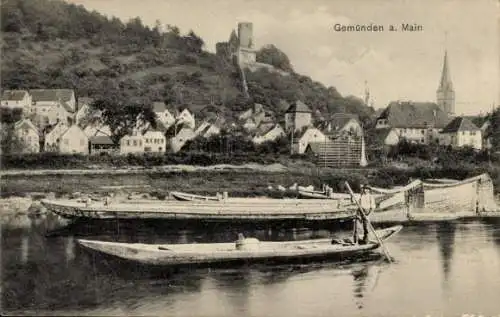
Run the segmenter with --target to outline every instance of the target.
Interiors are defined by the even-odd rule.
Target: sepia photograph
[[[356,317],[500,317],[500,0],[141,0],[2,0],[0,6],[1,41],[0,78],[0,313],[4,316],[51,316],[304,317],[327,316]]]

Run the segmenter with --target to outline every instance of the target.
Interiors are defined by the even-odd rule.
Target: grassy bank
[[[76,192],[90,193],[138,191],[152,193],[166,193],[170,191],[183,191],[204,194],[213,194],[226,191],[233,197],[239,196],[243,197],[267,195],[271,194],[279,196],[276,190],[269,191],[268,186],[275,188],[279,185],[288,187],[295,183],[305,186],[312,185],[319,187],[325,183],[333,187],[335,191],[345,192],[344,182],[348,181],[355,190],[359,189],[360,184],[367,182],[377,187],[389,187],[407,184],[410,178],[445,178],[462,179],[483,173],[487,171],[494,180],[496,192],[500,186],[500,173],[497,167],[483,168],[474,166],[455,168],[430,168],[408,169],[386,168],[352,170],[330,169],[290,169],[286,172],[273,172],[242,170],[234,171],[201,170],[188,172],[168,172],[148,173],[129,175],[46,175],[24,176],[20,175],[6,176],[2,177],[1,190],[2,196],[21,196],[34,192],[48,193],[52,192],[59,196]]]

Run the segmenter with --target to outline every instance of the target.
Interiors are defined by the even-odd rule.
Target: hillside
[[[344,97],[333,87],[326,87],[308,77],[292,72],[290,76],[283,76],[263,70],[253,73],[247,73],[248,85],[251,98],[246,100],[241,92],[240,74],[232,64],[204,50],[204,41],[192,31],[182,34],[176,26],[167,26],[165,32],[159,22],[152,28],[145,26],[139,18],[124,22],[116,18],[108,18],[96,12],[91,12],[82,7],[56,0],[8,0],[1,3],[2,53],[2,67],[1,71],[2,89],[71,87],[76,90],[78,96],[91,96],[98,99],[111,97],[137,104],[148,105],[153,101],[164,100],[178,107],[187,107],[196,112],[202,112],[206,106],[214,107],[227,116],[233,116],[254,102],[263,103],[270,111],[281,112],[291,100],[301,99],[315,110],[319,110],[324,114],[344,111],[359,114],[362,119],[367,119],[374,109],[366,107],[358,98]],[[274,46],[264,46],[257,56],[273,60],[268,50]],[[280,55],[279,63],[291,69],[287,56]]]

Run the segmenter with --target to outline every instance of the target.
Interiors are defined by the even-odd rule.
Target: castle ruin
[[[253,23],[249,22],[240,22],[238,25],[238,35],[233,29],[227,42],[220,42],[216,43],[216,55],[225,59],[237,65],[241,69],[248,69],[252,72],[261,68],[266,68],[270,71],[278,72],[283,75],[288,75],[288,73],[275,68],[271,65],[257,62],[256,59],[257,50],[255,49],[253,37]]]

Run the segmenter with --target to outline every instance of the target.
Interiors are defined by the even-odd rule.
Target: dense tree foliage
[[[288,72],[293,72],[293,68],[289,59],[287,55],[275,46],[271,44],[263,47],[257,52],[256,57],[256,61],[259,62],[271,65],[278,69]]]

